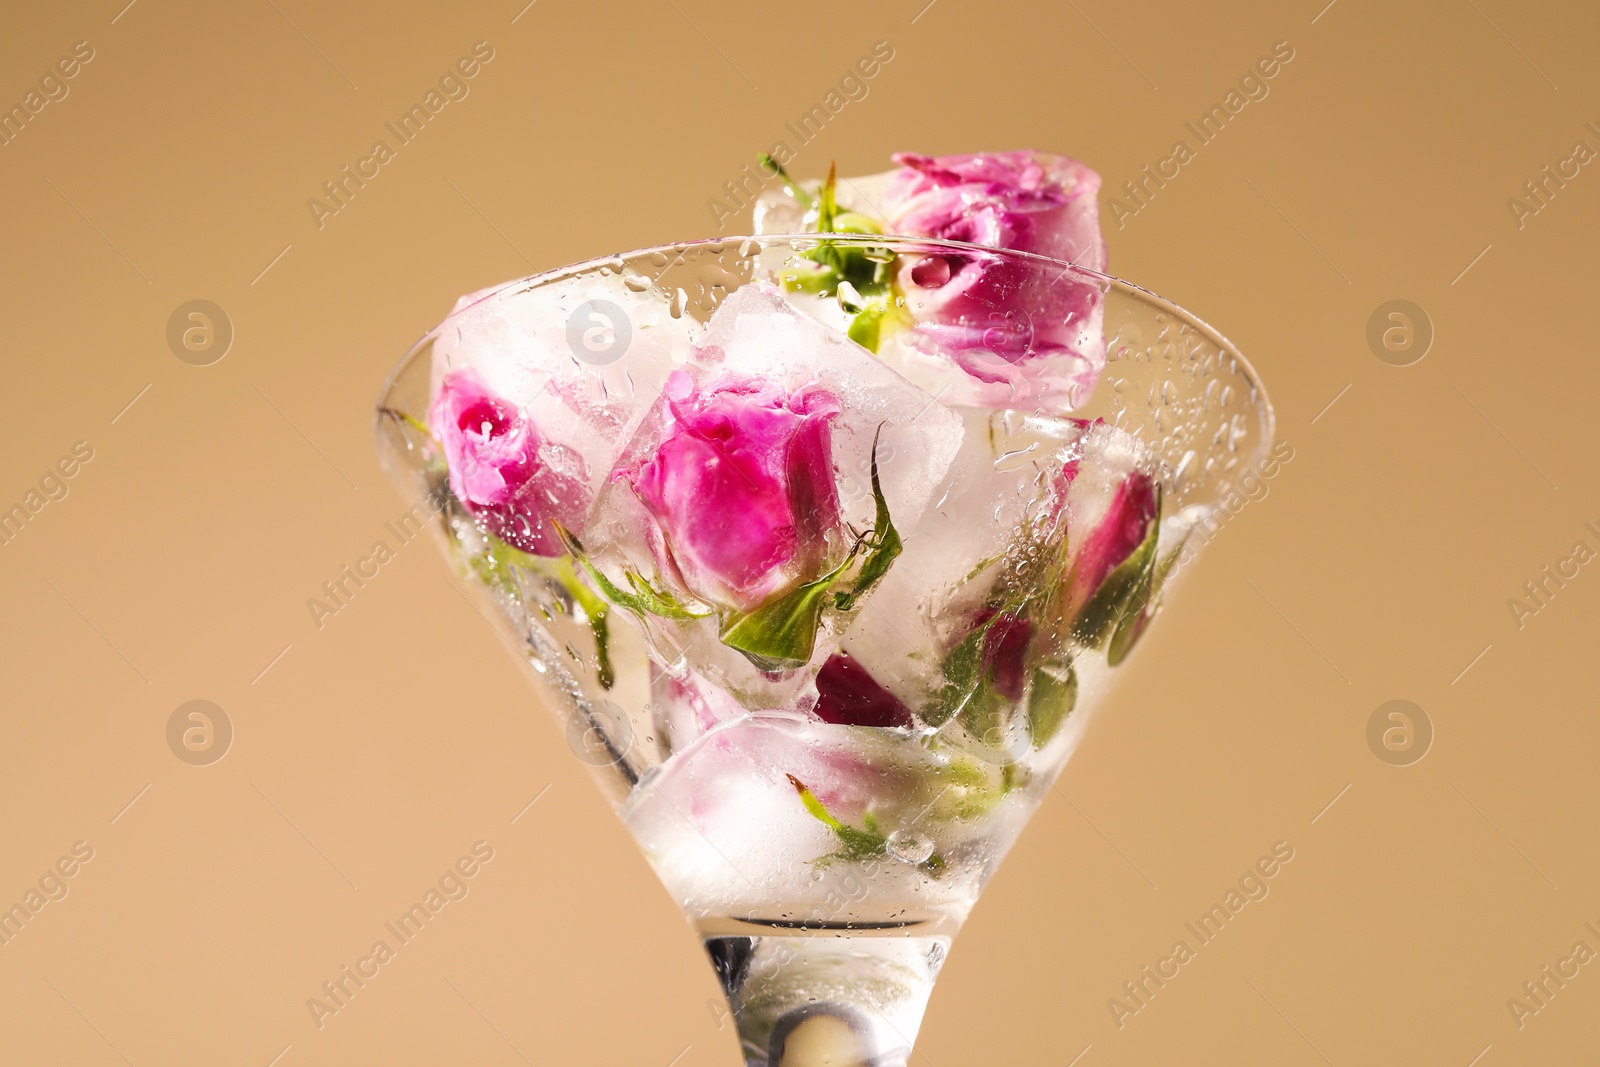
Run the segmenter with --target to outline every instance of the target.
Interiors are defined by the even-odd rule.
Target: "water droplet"
[[[951,273],[949,261],[942,256],[930,256],[921,260],[912,267],[911,276],[913,283],[923,288],[938,288],[948,283]]]
[[[652,283],[648,277],[627,270],[623,275],[623,283],[630,290],[634,292],[642,292],[650,288]]]
[[[906,828],[900,828],[891,833],[886,841],[886,848],[889,854],[901,861],[913,865],[917,865],[927,861],[934,851],[934,841],[928,836]]]
[[[841,309],[850,314],[858,313],[865,306],[865,301],[854,285],[847,280],[841,280],[838,285],[837,292],[837,299]]]

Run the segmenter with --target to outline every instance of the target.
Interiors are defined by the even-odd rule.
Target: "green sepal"
[[[1117,666],[1124,660],[1146,628],[1153,612],[1156,599],[1165,580],[1175,566],[1181,551],[1181,546],[1156,564],[1153,575],[1146,588],[1132,599],[1114,631],[1108,648],[1107,659],[1109,665]]]
[[[773,672],[798,668],[809,662],[815,647],[815,639],[829,587],[842,569],[843,565],[835,571],[766,602],[747,615],[729,611],[724,615],[719,636],[723,643],[744,654],[760,671]]]
[[[857,862],[886,855],[888,837],[882,832],[879,822],[872,812],[864,812],[862,818],[864,828],[859,829],[846,824],[830,813],[809,788],[791,773],[785,775],[798,794],[806,811],[834,833],[841,845],[841,849],[812,862],[822,865],[837,859],[849,862]],[[917,866],[930,874],[937,875],[944,871],[946,863],[936,852]]]
[[[848,337],[868,350],[876,353],[886,332],[899,327],[907,319],[903,310],[894,306],[892,293],[886,291],[868,300],[863,308],[853,316],[847,330]]]
[[[557,581],[571,594],[588,621],[596,645],[596,669],[597,679],[603,689],[610,690],[615,682],[615,672],[609,656],[609,608],[605,601],[588,589],[578,577],[569,556],[553,561]]]
[[[835,229],[838,212],[836,197],[836,164],[831,162],[827,178],[821,188],[815,205],[818,213],[817,228],[819,233],[840,232]]]
[[[779,177],[801,205],[803,210],[809,211],[814,206],[815,200],[808,192],[790,177],[786,170],[769,155],[761,152],[758,156],[758,163],[764,168],[769,168]]]
[[[856,861],[886,854],[887,837],[876,830],[876,820],[868,813],[864,821],[870,828],[858,829],[848,825],[832,815],[808,787],[792,774],[787,774],[787,778],[797,792],[806,811],[837,835],[842,847],[834,856],[849,861]]]
[[[903,548],[882,491],[876,456],[881,426],[873,441],[871,476],[875,505],[874,531],[858,540],[843,561],[827,574],[768,601],[749,613],[725,612],[719,636],[723,643],[745,655],[761,671],[772,672],[793,669],[808,664],[814,651],[816,635],[830,593],[834,610],[850,611],[887,572]],[[865,546],[868,552],[848,591],[836,589],[841,575],[850,567]]]
[[[833,232],[855,234],[863,234],[880,235],[884,232],[878,222],[868,216],[852,211],[840,211],[835,214]]]
[[[784,288],[822,295],[834,292],[842,281],[847,281],[866,297],[888,296],[892,288],[894,254],[889,249],[846,246],[824,239],[807,251],[795,257],[779,276]],[[829,174],[814,199],[806,196],[805,202],[808,214],[813,214],[817,233],[882,234],[882,223],[863,214],[838,208],[836,193],[837,181],[836,168],[831,164]],[[806,194],[775,163],[771,164],[799,197]]]
[[[595,584],[604,598],[641,616],[652,615],[681,621],[707,617],[711,612],[696,612],[688,608],[670,592],[657,589],[631,569],[624,572],[634,592],[630,593],[621,589],[593,564],[577,538],[558,521],[551,519],[552,523],[568,552]]]
[[[989,683],[988,672],[984,671],[979,683],[960,713],[962,725],[974,739],[987,748],[999,749],[1005,746],[1007,728],[1016,709],[1011,701],[995,690]]]
[[[871,547],[851,590],[835,592],[834,605],[837,610],[848,611],[885,575],[903,549],[903,542],[894,525],[881,486],[877,457],[878,444],[881,431],[881,424],[874,436],[870,469],[870,476],[875,505],[874,529],[868,541]]]
[[[1072,636],[1087,647],[1098,647],[1126,618],[1131,604],[1135,606],[1135,616],[1149,598],[1156,559],[1156,549],[1159,536],[1160,492],[1159,484],[1156,489],[1156,505],[1146,536],[1130,555],[1107,576],[1085,604],[1071,624]]]
[[[833,291],[839,280],[838,274],[832,267],[824,265],[812,259],[801,256],[792,258],[780,273],[779,281],[786,290],[825,295]]]
[[[1051,740],[1076,705],[1078,683],[1076,673],[1071,663],[1051,662],[1035,668],[1028,705],[1028,718],[1033,748],[1042,748]]]

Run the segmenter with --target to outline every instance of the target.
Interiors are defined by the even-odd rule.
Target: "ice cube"
[[[888,330],[877,351],[880,358],[947,403],[1067,414],[1087,404],[1105,361],[1103,321],[1107,282],[1085,271],[1104,272],[1107,260],[1095,203],[1099,175],[1074,159],[1048,153],[1004,152],[938,158],[896,156],[905,165],[895,170],[836,181],[836,198],[841,208],[875,219],[884,232],[1019,249],[1081,267],[1083,272],[1018,257],[958,253],[904,254],[896,268],[896,299],[912,323],[909,329]],[[790,189],[768,188],[758,200],[754,215],[757,235],[816,229],[816,211],[805,213]],[[790,299],[830,318],[838,317],[813,295],[796,293]],[[786,257],[775,248],[762,264],[780,278]]]
[[[724,303],[697,344],[696,365],[770,379],[792,391],[814,384],[839,398],[845,412],[834,422],[833,449],[847,519],[859,528],[871,528],[874,510],[870,482],[874,436],[877,440],[880,481],[894,522],[902,532],[915,526],[959,449],[964,431],[960,418],[841,333],[792,308],[775,286],[755,282],[742,288]]]
[[[739,717],[708,732],[675,756],[631,795],[622,815],[669,891],[692,916],[840,922],[859,917],[881,919],[885,910],[904,916],[909,901],[918,909],[949,909],[962,917],[986,874],[979,844],[996,828],[979,820],[961,820],[955,809],[998,793],[997,774],[951,753],[927,749],[891,732],[822,723],[801,716],[765,713]],[[901,829],[930,837],[946,865],[936,879],[913,864],[890,858],[886,852],[864,857],[878,868],[867,880],[841,862],[830,878],[843,843],[802,801],[795,782],[802,784],[831,816],[856,829],[871,827],[885,837]],[[838,878],[852,878],[856,891],[841,900]]]
[[[1083,421],[967,408],[958,410],[967,425],[961,446],[932,505],[905,538],[905,550],[874,598],[845,634],[841,646],[880,683],[912,709],[923,709],[942,683],[939,666],[952,645],[972,626],[1006,576],[1053,535],[1061,505],[1063,467],[1080,456],[1086,425]]]
[[[688,672],[673,673],[652,665],[651,672],[651,701],[655,711],[655,720],[665,737],[669,753],[680,751],[708,731],[745,713],[743,705],[732,696],[703,678]]]

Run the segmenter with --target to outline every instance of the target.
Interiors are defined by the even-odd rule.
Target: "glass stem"
[[[707,938],[706,946],[727,996],[747,1067],[905,1067],[936,978],[948,949],[950,938],[800,930],[777,936],[728,936]]]

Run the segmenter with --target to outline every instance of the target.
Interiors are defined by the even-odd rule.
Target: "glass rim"
[[[1239,364],[1255,395],[1264,442],[1276,441],[1276,414],[1260,375],[1252,363],[1227,336],[1204,319],[1179,304],[1131,281],[1056,258],[1009,248],[909,235],[816,232],[739,235],[664,243],[586,259],[511,280],[485,291],[477,300],[451,310],[444,318],[426,330],[387,375],[379,395],[376,417],[381,422],[387,399],[412,360],[422,352],[428,340],[446,327],[459,314],[515,289],[522,291],[541,287],[605,266],[620,265],[650,255],[682,256],[693,250],[722,251],[731,246],[744,254],[744,247],[753,241],[761,245],[824,241],[857,246],[903,246],[968,255],[983,254],[1062,269],[1062,277],[1071,272],[1106,288],[1123,290],[1194,327]]]

